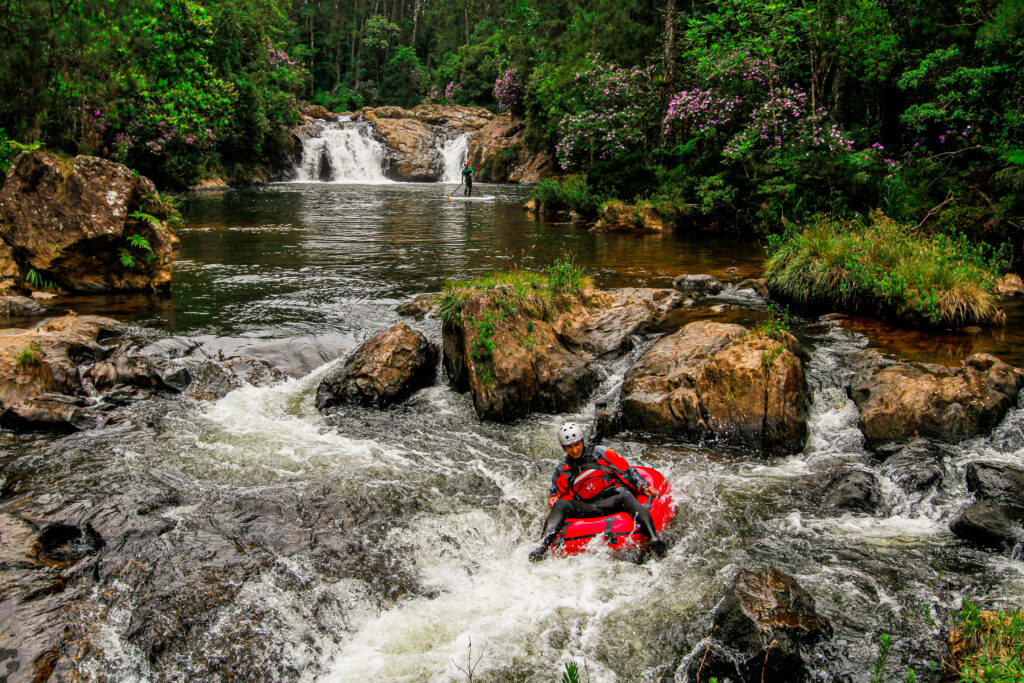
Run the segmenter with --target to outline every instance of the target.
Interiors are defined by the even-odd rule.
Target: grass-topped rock
[[[963,239],[940,234],[927,236],[911,226],[899,224],[877,212],[871,215],[869,222],[818,219],[803,230],[793,230],[770,240],[765,276],[773,294],[800,304],[881,315],[908,323],[960,327],[979,324],[1002,324],[1006,319],[994,291],[1004,260],[999,252],[990,254],[984,246],[972,246]]]
[[[438,305],[443,322],[444,365],[453,388],[472,392],[476,412],[482,419],[507,422],[537,411],[557,412],[569,409],[583,401],[602,377],[595,361],[616,356],[631,347],[632,335],[642,333],[683,302],[682,295],[672,290],[640,289],[593,291],[589,278],[568,259],[561,259],[543,272],[519,271],[494,273],[474,280],[447,283]]]

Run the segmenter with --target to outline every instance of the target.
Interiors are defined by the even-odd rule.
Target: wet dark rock
[[[560,340],[571,350],[587,356],[608,359],[617,357],[633,348],[633,339],[648,332],[659,325],[673,310],[684,304],[685,298],[674,290],[645,288],[623,288],[612,290],[591,292],[588,297],[589,313],[575,318],[558,332]]]
[[[752,290],[759,296],[766,299],[769,297],[769,291],[766,278],[753,278],[751,279],[745,279],[735,284],[735,288],[738,290]]]
[[[810,650],[819,639],[831,636],[831,626],[817,615],[813,598],[790,576],[773,568],[758,572],[743,569],[739,572],[715,611],[713,619],[714,628],[708,640],[693,652],[686,664],[686,674],[690,680],[696,680],[699,669],[701,682],[716,677],[721,680],[785,683],[804,681],[809,678]]]
[[[673,287],[679,291],[689,295],[712,295],[720,293],[725,289],[725,283],[718,278],[707,274],[682,274],[673,279]]]
[[[23,296],[2,296],[0,299],[0,317],[35,317],[45,315],[47,310],[45,306],[32,298]]]
[[[1024,371],[1010,366],[987,354],[975,354],[967,359],[960,368],[953,369],[938,365],[916,364],[883,365],[867,369],[854,380],[849,391],[860,412],[860,426],[869,447],[876,448],[887,443],[905,443],[920,436],[948,442],[953,442],[990,432],[1016,402],[1018,393],[1024,384]]]
[[[174,387],[165,382],[159,369],[154,362],[145,356],[125,353],[117,353],[107,359],[97,363],[84,374],[90,380],[98,391],[105,391],[119,385],[178,391]]]
[[[976,546],[986,549],[1003,550],[1012,548],[1024,539],[1024,529],[1021,524],[1024,519],[1024,508],[1002,504],[987,500],[974,503],[965,508],[950,525],[950,530],[958,537]]]
[[[886,459],[881,472],[905,490],[911,492],[922,491],[940,484],[944,476],[943,453],[939,445],[924,439],[917,439],[898,450]]]
[[[193,383],[193,377],[191,372],[186,367],[181,366],[170,369],[164,372],[162,378],[165,384],[179,391],[184,391]]]
[[[0,414],[0,425],[15,431],[40,431],[69,432],[92,429],[101,426],[105,420],[98,410],[88,408],[85,399],[55,394],[49,394],[24,399],[6,406]]]
[[[13,248],[13,258],[23,273],[32,268],[45,279],[72,291],[127,291],[168,289],[170,285],[172,259],[179,241],[165,223],[132,216],[139,211],[150,215],[160,213],[156,191],[151,181],[138,175],[123,165],[95,157],[81,156],[66,160],[40,150],[18,155],[7,175],[6,183],[0,193],[0,225],[6,226],[1,240]],[[127,241],[133,234],[145,238],[150,249],[143,251]],[[135,255],[135,266],[127,269],[121,261],[122,248]]]
[[[790,452],[802,449],[807,437],[806,417],[809,403],[809,393],[803,373],[803,359],[807,354],[792,335],[783,332],[778,341],[769,337],[752,335],[741,326],[699,320],[659,340],[647,350],[625,376],[622,389],[622,423],[624,427],[695,438],[711,437],[758,446],[770,451]]]
[[[437,295],[427,294],[416,296],[412,301],[399,304],[395,309],[398,314],[402,316],[411,317],[420,320],[432,311]]]
[[[967,487],[977,498],[1024,508],[1024,469],[1004,463],[994,462],[972,462],[967,465],[966,474]]]
[[[850,472],[841,473],[833,477],[826,487],[822,500],[823,506],[827,508],[850,510],[869,513],[876,511],[882,500],[879,481],[872,473],[857,470]]]
[[[438,349],[419,333],[402,322],[377,335],[360,346],[343,366],[323,379],[317,389],[316,406],[322,411],[343,404],[385,407],[403,401],[419,389],[432,385],[435,379]]]

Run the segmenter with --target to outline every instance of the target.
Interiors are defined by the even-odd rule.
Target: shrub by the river
[[[575,211],[585,216],[596,217],[601,205],[602,199],[593,193],[584,175],[575,175],[560,179],[541,179],[535,187],[532,195],[533,199],[547,211],[553,213]]]
[[[949,637],[950,665],[959,681],[966,683],[998,681],[1024,681],[1024,610],[1013,610],[1002,612],[984,611],[976,604],[965,600],[963,607],[953,618],[954,625]]]
[[[1002,249],[992,251],[985,245],[973,246],[962,236],[956,238],[943,234],[925,236],[913,227],[898,223],[875,211],[868,221],[819,218],[802,230],[790,228],[784,235],[770,238],[765,275],[771,290],[800,304],[835,306],[842,310],[880,313],[906,322],[958,326],[1003,322],[1004,316],[993,290],[1001,270],[1008,265]]]

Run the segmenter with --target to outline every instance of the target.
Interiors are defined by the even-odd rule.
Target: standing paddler
[[[470,165],[468,159],[464,164],[461,172],[464,185],[465,185],[464,196],[471,197],[474,172],[473,168]]]

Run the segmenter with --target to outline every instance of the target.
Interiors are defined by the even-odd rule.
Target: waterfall
[[[302,160],[297,172],[296,179],[301,182],[315,181],[357,184],[387,183],[388,179],[384,176],[383,169],[386,158],[386,147],[373,137],[369,123],[343,120],[336,123],[327,124],[320,128],[317,135],[303,140]]]
[[[468,147],[469,133],[461,133],[456,136],[445,141],[440,147],[440,152],[443,164],[443,170],[441,182],[452,183],[457,183],[461,181],[461,167],[468,157]]]

